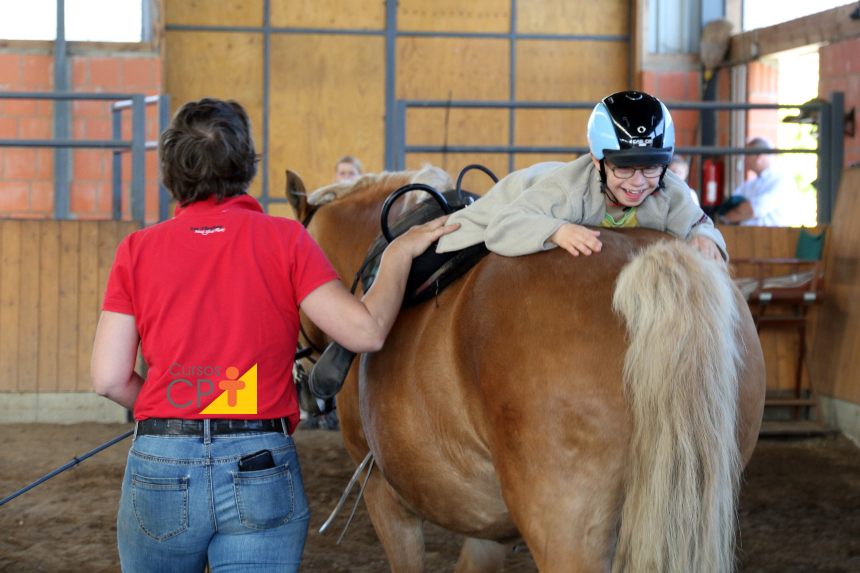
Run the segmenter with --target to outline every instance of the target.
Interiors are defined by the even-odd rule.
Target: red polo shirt
[[[134,316],[141,337],[143,356],[149,366],[148,376],[135,404],[134,416],[137,421],[152,417],[197,419],[204,418],[262,419],[288,417],[293,430],[300,418],[292,371],[299,327],[299,304],[311,291],[338,277],[319,247],[297,221],[265,215],[255,199],[243,194],[217,204],[213,197],[177,210],[175,218],[129,235],[119,246],[110,275],[102,309]]]

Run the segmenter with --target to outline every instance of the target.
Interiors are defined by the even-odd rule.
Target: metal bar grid
[[[829,223],[831,219],[842,169],[844,152],[842,139],[844,116],[844,94],[832,92],[830,102],[815,104],[762,104],[719,102],[665,102],[670,109],[707,110],[798,109],[816,110],[820,112],[818,149],[780,149],[764,150],[717,146],[696,146],[676,148],[675,152],[693,155],[738,155],[814,153],[818,155],[818,223]],[[591,102],[534,102],[487,101],[397,100],[398,136],[395,166],[399,169],[405,169],[407,153],[432,153],[440,151],[454,153],[508,153],[546,153],[581,154],[589,152],[588,147],[552,147],[507,145],[503,146],[446,146],[420,145],[410,146],[405,144],[406,122],[406,113],[409,107],[424,108],[448,108],[453,107],[472,108],[521,109],[591,109],[595,104]]]
[[[145,98],[144,94],[84,93],[63,91],[65,92],[0,92],[0,99],[58,100],[67,104],[55,103],[54,138],[42,140],[30,139],[0,139],[0,147],[34,147],[55,149],[54,175],[55,187],[55,201],[54,218],[60,220],[71,218],[70,210],[71,148],[97,148],[114,150],[112,177],[114,205],[112,209],[112,217],[117,218],[117,181],[121,185],[121,163],[117,154],[131,150],[132,154],[132,217],[142,221],[144,216],[145,164],[144,153],[147,147],[145,139]],[[68,103],[72,100],[113,100],[130,98],[133,118],[132,127],[132,140],[121,140],[121,127],[117,128],[119,109],[111,108],[113,140],[76,140],[70,138],[71,109]],[[69,108],[64,112],[63,107]]]
[[[122,190],[121,155],[130,151],[132,155],[132,172],[131,203],[132,219],[145,221],[145,157],[142,152],[139,159],[135,159],[135,149],[150,151],[158,149],[158,141],[145,141],[145,107],[151,105],[158,105],[158,133],[164,132],[169,123],[169,96],[162,94],[145,97],[141,94],[133,94],[130,99],[118,101],[111,104],[112,128],[113,137],[120,138],[122,129],[122,110],[132,109],[132,140],[128,146],[114,149],[112,160],[112,195],[113,199],[112,216],[115,220],[121,219],[122,213],[121,204]],[[158,193],[158,205],[159,221],[167,220],[169,209],[169,194],[159,180]]]
[[[165,27],[167,31],[185,31],[249,33],[328,35],[359,35],[386,36],[389,28],[375,30],[361,29],[317,28],[254,26],[216,26],[194,25],[180,25],[172,24]],[[473,32],[415,31],[397,30],[397,36],[412,37],[443,37],[493,39],[507,39],[512,36],[518,40],[600,41],[617,42],[625,42],[630,40],[628,35],[587,35],[565,34],[525,34],[497,32]]]

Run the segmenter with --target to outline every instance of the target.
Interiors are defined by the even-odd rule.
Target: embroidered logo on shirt
[[[223,232],[225,231],[224,227],[219,225],[220,226],[208,227],[192,227],[189,229],[198,234],[207,235],[213,233]]]

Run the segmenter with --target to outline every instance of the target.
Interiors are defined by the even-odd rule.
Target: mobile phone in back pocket
[[[238,463],[239,471],[256,471],[275,467],[274,461],[271,452],[268,450],[262,450],[241,458]]]

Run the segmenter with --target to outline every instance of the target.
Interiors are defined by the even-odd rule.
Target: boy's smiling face
[[[636,172],[628,179],[623,179],[616,176],[613,170],[614,166],[608,161],[604,159],[606,175],[606,186],[608,190],[622,206],[635,207],[641,204],[658,187],[660,175],[653,177],[646,177],[642,169],[656,166],[635,166]],[[592,155],[595,167],[599,172],[600,166],[599,161]],[[612,201],[608,194],[607,201]]]

